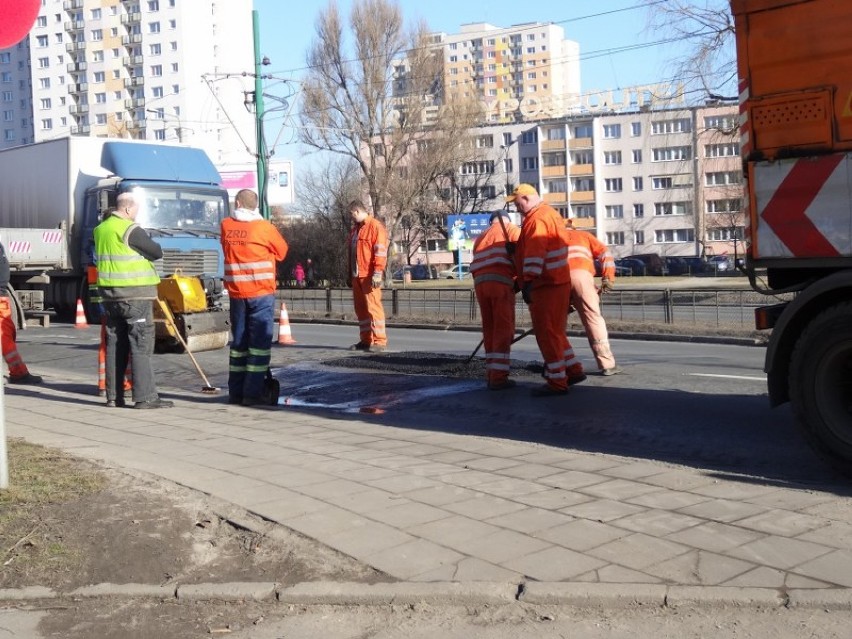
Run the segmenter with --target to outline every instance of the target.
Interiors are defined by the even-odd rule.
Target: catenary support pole
[[[255,88],[254,92],[257,160],[257,172],[259,203],[259,210],[263,218],[268,220],[270,217],[267,196],[267,167],[266,146],[264,142],[263,122],[264,112],[262,66],[262,59],[260,55],[259,17],[257,9],[252,11],[255,74]]]

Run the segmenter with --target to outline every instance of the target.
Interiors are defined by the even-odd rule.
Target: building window
[[[641,136],[642,132],[642,126],[640,122],[632,122],[631,125],[631,136],[636,137]]]
[[[102,62],[104,59],[104,53],[102,49],[100,49],[92,52],[92,60],[95,62]]]
[[[91,10],[91,19],[94,20],[98,20],[102,19],[102,11],[100,8],[96,8]]]
[[[38,67],[41,68],[49,68],[49,58],[47,57],[41,57],[43,58],[38,58]]]
[[[504,172],[507,173],[512,173],[513,171],[513,159],[509,158],[505,158],[507,159],[504,159]]]
[[[678,202],[661,202],[655,203],[655,216],[668,216],[673,215],[677,216],[684,215],[690,215],[692,212],[692,203],[688,201],[682,201]]]
[[[603,126],[603,134],[605,139],[615,139],[621,137],[621,124],[610,124]]]
[[[162,65],[154,65],[152,66],[151,67],[151,75],[155,77],[159,77],[162,76]]]
[[[673,178],[669,176],[664,176],[660,177],[652,177],[652,189],[657,190],[669,189],[673,188]]]
[[[153,44],[151,44],[149,48],[150,54],[155,56],[157,55],[161,55],[161,44],[157,43]]]
[[[575,205],[574,208],[575,216],[578,218],[586,218],[586,219],[595,217],[595,209],[593,205]]]
[[[675,243],[694,242],[694,230],[690,228],[691,229],[668,229],[655,231],[655,243],[661,244],[668,243]]]
[[[493,135],[484,135],[477,137],[475,142],[476,148],[493,148]]]
[[[651,160],[655,162],[668,161],[682,161],[691,159],[691,148],[687,146],[681,146],[677,147],[666,147],[656,148],[652,150],[653,156]]]
[[[680,118],[682,119],[677,119],[657,121],[651,123],[651,135],[658,135],[678,133],[686,133],[691,132],[692,128],[690,119],[686,118]]]
[[[733,198],[729,199],[720,199],[708,200],[706,203],[706,209],[707,213],[737,213],[741,210],[742,202],[740,198]]]
[[[538,168],[538,157],[523,157],[522,160],[522,170],[526,171],[537,170]]]
[[[606,205],[605,208],[605,217],[608,219],[623,219],[623,205]]]
[[[103,33],[102,29],[93,29],[91,32],[91,36],[90,40],[93,41],[102,41],[103,39]]]
[[[101,71],[97,71],[93,75],[94,82],[99,83],[103,83],[105,80],[105,72]]]
[[[621,151],[604,151],[604,165],[620,165],[622,162],[622,155]]]
[[[705,145],[705,157],[711,158],[722,157],[727,157],[738,156],[740,153],[739,145],[736,143],[726,143],[724,144],[715,144]]]
[[[719,186],[740,184],[742,181],[742,173],[739,171],[727,171],[723,172],[713,172],[705,174],[705,184],[708,186]]]
[[[105,104],[107,100],[106,99],[106,93],[96,93],[95,96],[95,102],[98,104]]]
[[[640,176],[632,177],[633,191],[643,191],[643,178]]]
[[[154,139],[157,140],[165,140],[166,138],[166,131],[162,129],[158,129],[154,130]]]
[[[96,124],[100,125],[104,125],[107,124],[107,118],[106,114],[96,114]]]
[[[740,226],[738,227],[729,227],[708,229],[706,236],[708,241],[724,241],[743,240],[745,236],[745,227]]]
[[[574,127],[574,138],[592,138],[593,136],[592,125],[581,125]]]
[[[150,0],[148,3],[148,10],[152,12],[160,11],[159,10],[159,1],[157,0]]]
[[[704,118],[704,128],[712,131],[713,129],[728,132],[735,130],[736,126],[736,121],[733,116],[708,116]]]
[[[644,203],[634,203],[633,206],[633,214],[634,218],[644,218]]]
[[[641,163],[642,161],[642,150],[640,149],[634,149],[632,152],[632,163],[636,164],[637,163]]]
[[[162,98],[164,95],[163,87],[159,86],[157,87],[153,87],[152,90],[152,97],[157,98]]]
[[[52,119],[48,118],[41,120],[41,129],[44,130],[51,130],[53,126],[52,123]]]
[[[522,133],[522,137],[521,142],[523,144],[537,144],[538,141],[537,130],[533,130]]]
[[[622,192],[622,178],[608,178],[604,180],[605,184],[605,192]]]
[[[636,230],[638,231],[634,231],[634,244],[639,245],[645,244],[644,243],[644,231],[640,230]]]
[[[618,231],[616,232],[607,232],[606,235],[607,240],[606,243],[611,246],[623,246],[625,242],[624,239],[624,231]]]
[[[503,141],[502,146],[506,147],[510,146],[513,142],[513,138],[512,133],[505,133],[505,132],[501,135],[503,135]]]
[[[51,99],[49,98],[44,98],[40,100],[41,105],[41,109],[46,110],[51,108]]]
[[[564,127],[546,128],[546,140],[565,140],[565,131]]]
[[[40,35],[36,37],[36,41],[37,47],[42,48],[47,47],[49,43],[48,35]]]
[[[148,32],[152,34],[159,33],[160,33],[160,23],[158,22],[151,22],[148,26]]]

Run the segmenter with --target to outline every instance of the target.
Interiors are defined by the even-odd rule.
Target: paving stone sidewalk
[[[335,414],[285,407],[261,409],[227,405],[222,397],[176,397],[174,409],[153,411],[104,408],[103,400],[48,385],[5,391],[7,434],[114,465],[151,474],[217,497],[304,534],[404,582],[582,583],[821,590],[848,601],[852,578],[852,501],[836,487],[802,488],[727,476],[654,461],[562,449],[518,441],[445,433],[438,428],[403,428],[379,415]],[[488,394],[470,392],[471,415]]]

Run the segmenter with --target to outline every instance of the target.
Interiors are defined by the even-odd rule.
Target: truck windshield
[[[213,191],[182,189],[178,190],[160,189],[145,187],[139,187],[132,189],[136,200],[140,204],[136,222],[146,229],[178,229],[219,233],[221,221],[228,211],[227,197],[225,191]]]

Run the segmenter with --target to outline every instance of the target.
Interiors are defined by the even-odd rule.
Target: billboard
[[[465,250],[472,250],[474,239],[489,227],[490,223],[491,212],[480,212],[482,213],[460,214],[451,214],[447,216],[448,240],[448,247],[450,251]]]
[[[292,162],[284,160],[274,160],[269,162],[267,167],[268,175],[267,201],[270,206],[277,206],[291,204],[294,199],[292,168]],[[227,190],[232,199],[240,189],[250,189],[258,192],[256,165],[227,165],[219,168],[222,187]]]

